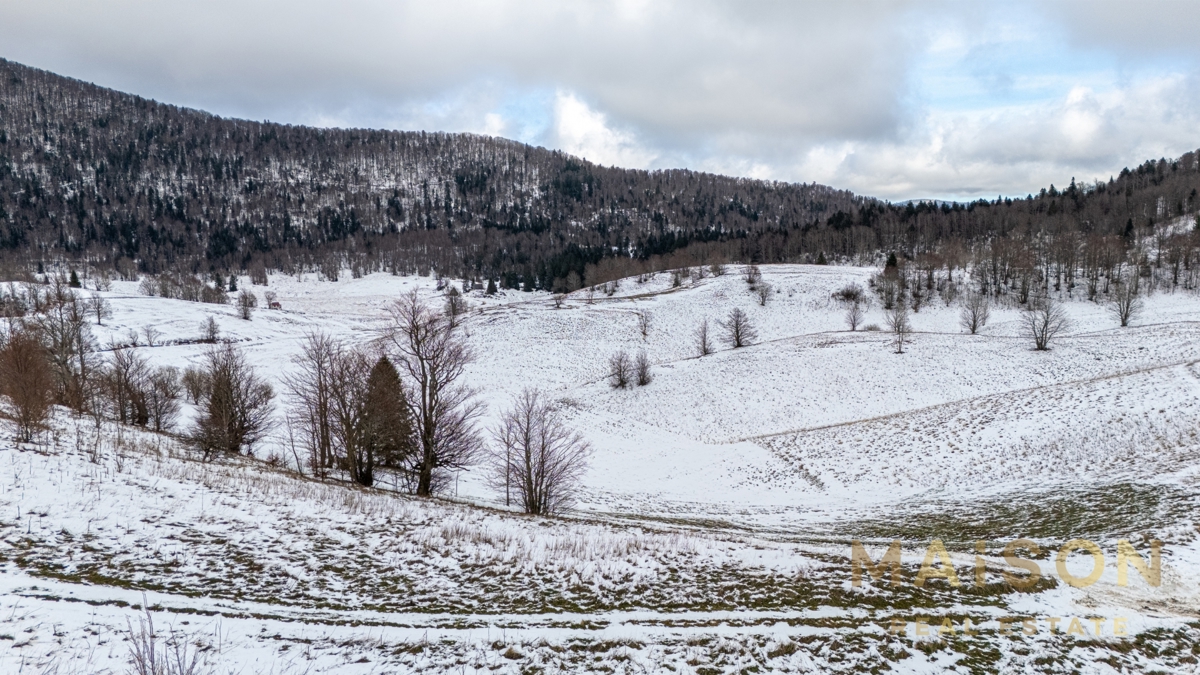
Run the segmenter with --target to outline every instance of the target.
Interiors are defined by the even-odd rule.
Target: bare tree
[[[407,378],[406,400],[413,418],[419,449],[410,465],[410,473],[415,494],[429,496],[440,488],[444,470],[465,467],[473,461],[480,444],[476,421],[483,411],[483,405],[475,399],[475,392],[461,383],[464,368],[474,359],[471,350],[458,336],[455,323],[423,304],[414,291],[396,303],[391,311],[391,319],[383,334],[384,342],[394,350],[397,367]]]
[[[34,330],[18,324],[12,328],[6,338],[0,337],[0,395],[6,396],[10,405],[6,415],[16,423],[18,441],[25,442],[31,441],[38,430],[44,427],[52,405],[54,378],[48,353]]]
[[[1022,321],[1028,336],[1034,340],[1036,350],[1043,351],[1049,349],[1050,342],[1059,334],[1070,328],[1070,322],[1064,309],[1048,295],[1037,297],[1032,297],[1022,315]]]
[[[640,351],[636,359],[634,368],[636,376],[636,382],[638,386],[644,386],[650,383],[652,379],[652,375],[650,371],[651,367],[648,357],[645,351]]]
[[[244,289],[238,294],[237,303],[239,314],[243,320],[251,320],[252,312],[257,305],[257,297],[251,290]]]
[[[985,327],[990,316],[990,304],[988,298],[985,294],[972,291],[966,296],[960,314],[960,325],[972,334],[976,334],[978,330]]]
[[[771,285],[765,282],[761,282],[755,287],[754,292],[759,302],[760,306],[765,306],[769,300],[772,289]]]
[[[897,354],[904,354],[904,346],[912,332],[912,328],[909,319],[909,306],[901,300],[894,303],[893,307],[885,312],[885,322],[893,337],[893,344]]]
[[[1108,309],[1119,321],[1121,327],[1128,327],[1130,323],[1140,315],[1143,309],[1143,302],[1139,294],[1139,282],[1136,272],[1129,281],[1118,280],[1114,286],[1107,304]]]
[[[702,320],[695,333],[698,352],[701,357],[711,354],[713,351],[709,335],[709,323],[707,318]]]
[[[845,319],[847,325],[850,331],[856,331],[864,318],[865,312],[861,302],[852,302],[847,305]]]
[[[112,311],[110,306],[106,299],[98,292],[92,292],[87,303],[87,310],[95,319],[97,325],[102,325],[103,319],[112,317]]]
[[[713,275],[718,277],[723,276],[726,272],[726,268],[724,264],[717,262],[715,262],[710,265],[710,271]]]
[[[330,391],[333,365],[339,346],[334,339],[322,333],[311,333],[306,338],[299,353],[291,360],[297,367],[296,371],[284,377],[284,383],[292,397],[293,403],[289,410],[289,421],[302,431],[301,443],[308,452],[310,465],[314,476],[324,477],[334,465],[331,395]]]
[[[189,434],[190,444],[203,453],[206,461],[218,454],[238,454],[244,449],[249,452],[270,430],[273,391],[269,384],[258,377],[240,350],[232,344],[212,348],[206,356],[206,371],[211,384],[207,399],[201,403],[200,414]]]
[[[644,309],[639,309],[636,313],[638,329],[644,340],[647,339],[652,326],[652,313]]]
[[[220,329],[214,317],[210,315],[205,321],[201,323],[201,341],[208,343],[216,343],[220,335]]]
[[[77,410],[83,409],[88,398],[87,391],[94,364],[94,341],[91,334],[86,308],[64,280],[56,279],[48,291],[42,311],[35,319],[40,339],[46,348],[55,376],[55,397],[57,402]]]
[[[745,312],[739,308],[734,308],[730,313],[728,319],[719,323],[725,332],[725,340],[732,348],[740,348],[753,343],[757,338],[757,333]]]
[[[626,388],[629,384],[632,378],[632,365],[628,353],[622,349],[609,358],[609,379],[610,383],[613,388]]]
[[[846,308],[845,321],[850,331],[855,331],[862,322],[865,316],[865,310],[868,300],[867,296],[863,288],[855,283],[849,283],[834,293],[831,297]]]
[[[566,294],[562,293],[557,293],[553,295],[553,302],[555,309],[561,309],[564,303],[566,298]]]
[[[134,349],[126,347],[111,350],[111,361],[103,371],[104,388],[107,393],[109,411],[120,423],[146,426],[150,420],[150,413],[147,403],[146,393],[151,372],[149,365]]]
[[[329,372],[329,407],[334,453],[354,482],[367,486],[373,485],[375,459],[373,446],[367,442],[366,431],[367,382],[373,362],[362,349],[348,349],[338,344],[333,351]]]
[[[572,504],[591,449],[580,435],[567,427],[558,410],[537,390],[528,389],[515,399],[511,408],[505,412],[492,434],[495,441],[491,462],[493,487],[504,490],[507,505],[515,498],[526,513],[547,515],[561,512]]]
[[[753,286],[761,280],[761,272],[758,266],[753,264],[749,264],[743,270],[743,274],[746,281],[749,285]]]
[[[146,405],[149,415],[149,421],[152,428],[157,432],[166,432],[172,428],[180,412],[180,395],[182,389],[179,372],[175,367],[160,367],[152,373],[148,379],[145,395]]]
[[[197,404],[206,397],[209,386],[206,373],[201,369],[189,366],[184,371],[181,377],[181,383],[187,399],[190,403]]]

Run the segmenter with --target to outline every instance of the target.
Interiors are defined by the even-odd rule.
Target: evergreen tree
[[[365,431],[364,435],[368,462],[391,468],[401,468],[415,452],[414,432],[411,417],[398,371],[389,359],[385,356],[379,359],[372,369],[368,379],[364,419]]]
[[[894,252],[889,254],[886,264],[886,268],[894,268],[898,267],[898,262],[896,256]]]
[[[70,288],[81,288],[81,284],[78,276],[76,270],[71,270],[70,274],[69,283]]]
[[[489,277],[486,293],[489,295],[495,295],[497,292],[497,287],[495,281]],[[1198,218],[1198,225],[1200,225],[1200,218]]]
[[[819,265],[826,265],[827,261],[825,255],[823,251],[821,251],[817,259],[816,264]]]
[[[228,292],[237,292],[238,290],[235,274],[231,274],[229,278]]]

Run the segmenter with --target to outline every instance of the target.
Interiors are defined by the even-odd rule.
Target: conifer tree
[[[412,420],[398,371],[387,357],[383,355],[373,367],[367,381],[365,427],[365,444],[369,449],[369,456],[374,463],[384,467],[399,468],[415,454]]]

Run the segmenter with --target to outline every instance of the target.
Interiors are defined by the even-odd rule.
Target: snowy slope
[[[248,664],[249,672],[379,672],[613,668],[625,672],[702,667],[856,671],[888,666],[903,672],[940,672],[952,662],[979,673],[1003,667],[1035,669],[1047,653],[1100,673],[1109,658],[1136,669],[1187,670],[1200,642],[1196,508],[1200,503],[1200,297],[1182,294],[1153,294],[1135,326],[1121,329],[1101,305],[1065,299],[1074,327],[1047,352],[1035,352],[1020,333],[1017,309],[997,308],[981,335],[965,335],[957,325],[958,307],[935,300],[912,317],[917,333],[905,354],[894,354],[883,332],[847,332],[833,292],[850,282],[866,285],[870,268],[764,265],[762,278],[776,290],[763,307],[736,270],[672,287],[670,274],[622,281],[613,296],[575,292],[558,309],[548,294],[509,291],[492,298],[472,291],[464,331],[479,357],[466,374],[488,404],[487,425],[523,387],[538,386],[553,396],[594,449],[578,511],[566,520],[537,520],[506,513],[475,470],[458,475],[448,503],[312,482],[289,471],[296,464],[280,432],[255,453],[276,463],[197,464],[171,439],[60,416],[41,446],[0,446],[0,505],[3,545],[0,670],[27,662],[66,673],[124,669],[126,619],[137,620],[142,590],[163,620],[207,646],[211,664]],[[377,275],[331,283],[309,276],[270,278],[284,310],[258,310],[247,322],[232,308],[141,296],[134,283],[116,283],[107,295],[115,315],[93,331],[101,345],[132,343],[154,363],[181,366],[201,360],[200,324],[212,315],[266,377],[278,384],[307,333],[320,330],[356,343],[374,340],[390,303],[412,289],[440,303],[433,279]],[[972,539],[987,539],[993,565],[1004,541],[1026,536],[1053,548],[1074,537],[1094,538],[1110,556],[1104,578],[1088,590],[1057,584],[1034,593],[965,594],[942,586],[859,595],[849,589],[847,559],[850,537],[879,541],[902,538],[913,570],[930,539],[944,538],[968,579]],[[1122,616],[1155,642],[1116,651],[1045,631],[1019,643],[990,632],[977,643],[930,645],[885,635],[886,621],[918,610],[935,615],[971,616],[986,624],[1007,613],[1064,616]],[[1146,535],[1164,540],[1164,586],[1117,587],[1111,558],[1118,538],[1132,539],[1144,552]],[[754,346],[697,357],[692,332],[706,316],[712,332],[734,306],[747,311],[760,336]],[[619,349],[650,356],[655,379],[646,387],[614,391],[605,380],[607,357]],[[638,311],[653,315],[647,337],[637,329]],[[884,323],[877,300],[864,323]]]

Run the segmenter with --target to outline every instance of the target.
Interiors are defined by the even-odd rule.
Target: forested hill
[[[242,268],[256,258],[273,267],[321,262],[333,254],[346,254],[371,266],[406,270],[432,266],[444,273],[498,276],[506,272],[552,280],[616,252],[641,258],[667,253],[693,242],[744,238],[763,231],[821,222],[838,211],[853,211],[862,200],[849,193],[821,186],[760,182],[681,170],[649,172],[602,167],[564,154],[500,139],[467,134],[322,129],[232,120],[147,100],[0,60],[0,246],[12,257],[85,257],[106,265],[138,264],[145,273],[176,267],[199,270]]]
[[[628,274],[644,267],[671,267],[721,261],[769,262],[870,259],[892,250],[902,259],[978,250],[981,244],[1034,256],[1032,266],[1049,254],[1049,244],[1080,252],[1099,241],[1128,247],[1166,221],[1196,211],[1200,172],[1198,154],[1148,162],[1105,183],[1044,190],[1030,199],[954,204],[894,205],[820,185],[774,183],[677,170],[652,172],[601,167],[562,153],[499,139],[466,134],[322,129],[224,119],[206,113],[163,104],[0,60],[0,261],[10,267],[63,260],[116,269],[123,274],[236,270],[260,266],[289,271],[310,266],[403,272],[426,271],[556,289]]]

